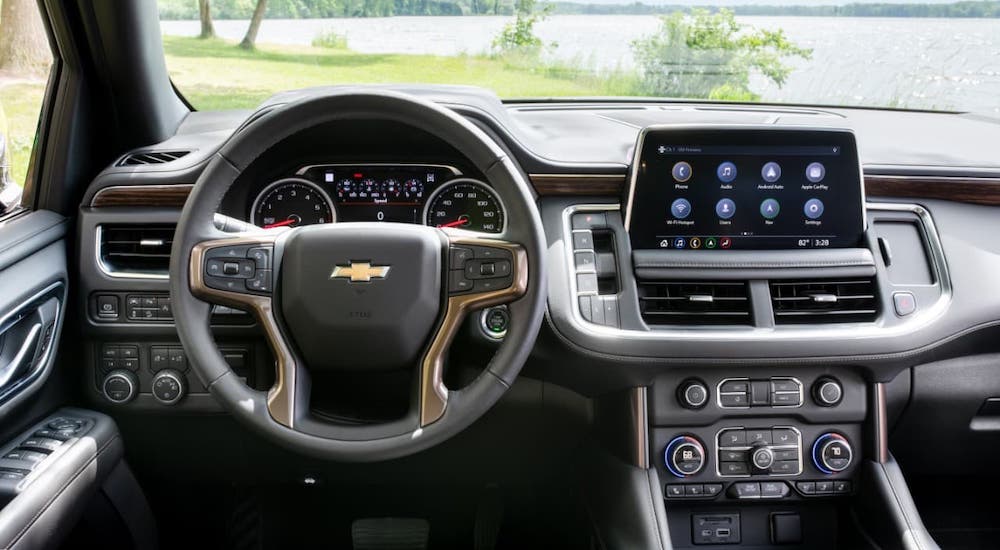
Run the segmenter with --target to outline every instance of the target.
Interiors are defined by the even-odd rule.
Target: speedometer
[[[474,231],[489,233],[500,233],[504,227],[504,213],[501,203],[492,190],[483,183],[472,179],[455,179],[438,189],[430,198],[425,208],[424,215],[426,225],[442,228],[453,227]]]
[[[333,204],[328,195],[313,182],[299,178],[286,178],[270,184],[257,196],[251,211],[253,223],[259,227],[268,228],[287,226],[291,227],[334,222],[335,218]]]

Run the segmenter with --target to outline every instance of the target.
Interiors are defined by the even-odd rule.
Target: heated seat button
[[[747,437],[745,429],[727,429],[719,433],[718,442],[721,447],[739,447],[747,445]]]
[[[680,484],[668,484],[666,487],[666,494],[668,498],[676,498],[683,497],[685,493],[684,485]]]
[[[739,482],[732,485],[729,492],[731,497],[739,499],[756,499],[761,497],[761,484],[758,482]]]

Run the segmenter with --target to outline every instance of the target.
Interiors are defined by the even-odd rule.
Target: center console
[[[650,461],[660,475],[673,544],[675,548],[706,544],[744,544],[754,546],[801,544],[811,548],[822,548],[834,535],[820,527],[836,524],[838,506],[857,493],[862,482],[860,465],[867,457],[871,432],[866,430],[869,397],[865,380],[849,368],[776,368],[681,369],[659,377],[649,389]]]
[[[855,136],[848,130],[759,127],[693,127],[680,125],[648,128],[639,133],[625,191],[619,203],[562,203],[560,229],[565,256],[556,266],[566,271],[550,287],[550,311],[555,329],[598,361],[646,364],[655,375],[635,385],[632,412],[637,426],[631,455],[635,465],[656,471],[672,548],[732,547],[773,548],[875,548],[859,525],[870,521],[899,528],[880,542],[894,548],[899,532],[921,530],[901,504],[908,493],[885,446],[885,409],[878,382],[892,378],[871,364],[888,363],[915,346],[907,341],[941,317],[951,298],[950,279],[930,214],[916,205],[865,202]]]

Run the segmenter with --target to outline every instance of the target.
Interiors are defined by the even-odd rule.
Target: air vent
[[[177,151],[155,151],[135,152],[127,154],[119,160],[116,166],[128,166],[151,165],[168,163],[183,157],[190,153],[190,151],[182,150]]]
[[[859,322],[874,320],[878,312],[875,281],[869,278],[859,279],[807,280],[789,281],[774,281],[770,283],[772,303],[776,324]]]
[[[99,253],[102,266],[108,273],[115,275],[167,275],[169,268],[169,261],[175,227],[171,225],[104,225],[99,227],[100,235],[100,244]]]
[[[689,282],[667,281],[663,282],[640,282],[639,287],[640,314],[648,325],[672,325],[676,324],[691,325],[746,325],[751,323],[751,313],[747,284],[743,282]]]

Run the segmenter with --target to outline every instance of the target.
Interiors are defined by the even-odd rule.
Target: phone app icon
[[[691,165],[687,162],[681,161],[676,163],[675,163],[672,169],[672,175],[675,181],[680,182],[686,182],[691,178],[692,172]]]

